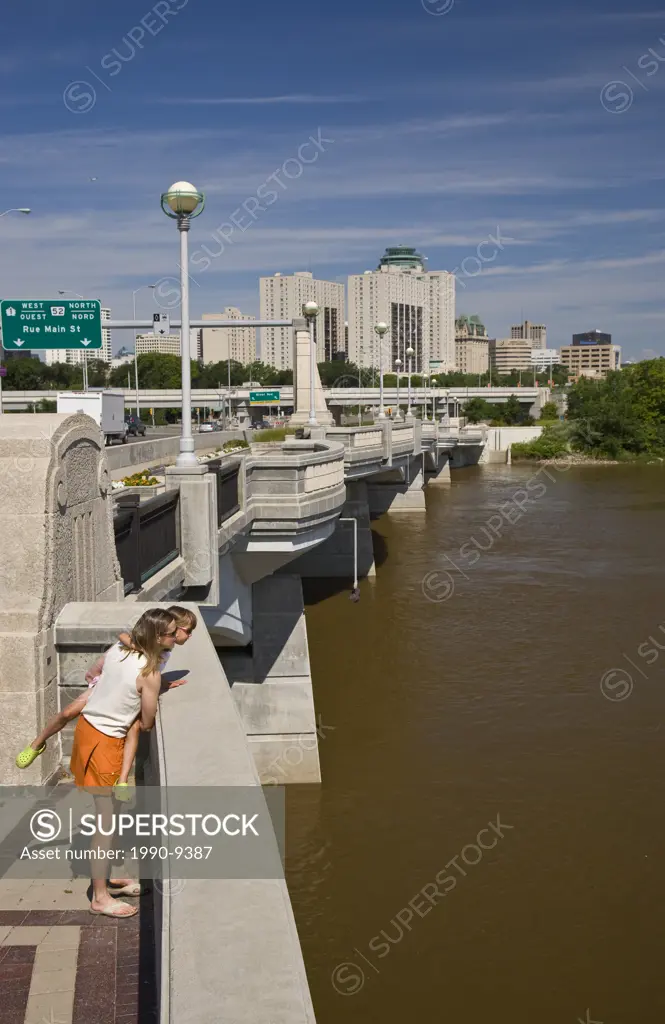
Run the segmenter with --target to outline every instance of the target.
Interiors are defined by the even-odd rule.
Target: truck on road
[[[57,394],[57,412],[73,414],[80,412],[86,414],[92,418],[100,428],[104,436],[106,445],[110,445],[116,440],[126,444],[128,433],[128,429],[125,419],[124,394],[117,392],[103,390],[101,391],[75,392],[62,392]]]

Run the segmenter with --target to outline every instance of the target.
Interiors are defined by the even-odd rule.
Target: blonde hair
[[[158,608],[149,609],[138,619],[131,632],[131,647],[127,649],[128,653],[137,651],[145,657],[147,663],[140,674],[146,676],[158,670],[162,654],[164,649],[159,641],[161,636],[173,630],[176,624],[173,615],[168,611]]]
[[[198,624],[197,616],[190,610],[182,606],[172,605],[166,610],[173,618],[177,626],[194,630]]]

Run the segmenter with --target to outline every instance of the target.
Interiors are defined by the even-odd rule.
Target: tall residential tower
[[[277,274],[260,279],[260,320],[292,320],[303,316],[303,305],[309,301],[315,301],[319,307],[319,314],[315,323],[315,334],[318,362],[331,361],[345,354],[345,305],[343,284],[315,279],[311,272],[297,272],[292,275]],[[261,328],[261,361],[279,369],[293,369],[293,336],[291,328]]]

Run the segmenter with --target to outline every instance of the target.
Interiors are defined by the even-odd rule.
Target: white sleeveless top
[[[127,651],[117,642],[106,653],[102,672],[96,685],[92,690],[82,715],[92,726],[105,735],[116,737],[125,737],[129,728],[140,714],[141,698],[137,688],[137,678],[147,662],[145,656]],[[160,664],[161,672],[171,652],[164,652]]]

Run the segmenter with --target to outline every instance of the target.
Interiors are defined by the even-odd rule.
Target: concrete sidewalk
[[[141,1024],[156,1024],[157,1006],[151,896],[149,892],[141,898],[140,913],[129,920],[118,920],[90,915],[87,894],[89,881],[85,879],[30,881],[0,879],[0,1019],[3,1024]]]

